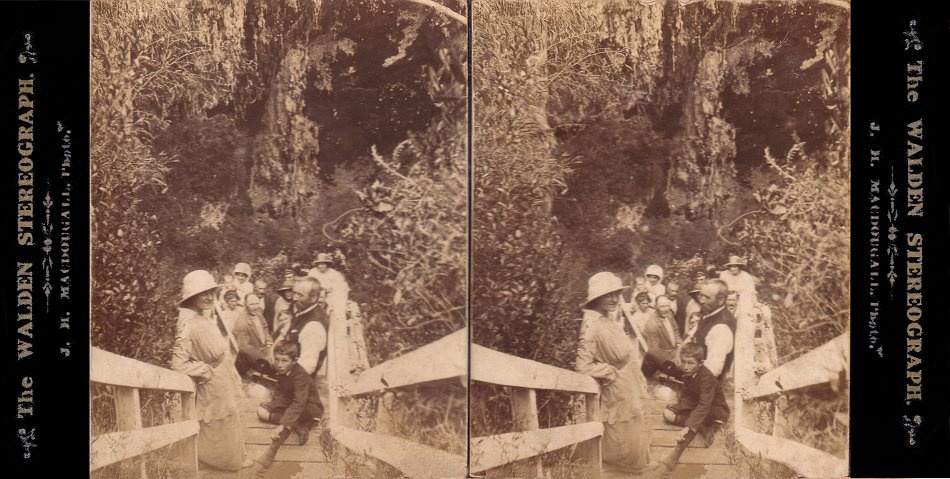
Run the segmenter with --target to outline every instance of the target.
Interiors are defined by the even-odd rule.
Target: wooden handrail
[[[350,400],[355,395],[383,392],[389,389],[463,377],[467,375],[467,331],[461,330],[400,357],[366,369],[365,344],[362,337],[362,324],[348,319],[343,311],[331,314],[328,347],[330,352],[328,365],[330,432],[335,441],[351,452],[386,463],[410,477],[464,477],[466,462],[464,457],[408,440],[379,433],[358,430],[357,409]]]
[[[509,433],[473,438],[471,442],[471,472],[476,473],[517,461],[526,459],[602,436],[604,429],[603,423],[599,421],[591,421],[586,423],[529,431]]]
[[[536,389],[554,390],[581,393],[600,393],[600,388],[596,380],[589,376],[576,372],[499,352],[476,344],[471,345],[471,380],[499,385]]]
[[[469,346],[467,332],[460,330],[416,350],[363,371],[354,377],[352,373],[349,343],[360,339],[361,327],[350,328],[343,314],[331,315],[329,343],[331,354],[328,372],[330,387],[331,434],[336,441],[351,451],[385,462],[412,477],[457,477],[465,475],[465,461],[463,457],[400,438],[357,430],[348,410],[348,399],[357,395],[382,392],[389,389],[465,377],[468,365],[465,353]],[[586,375],[499,352],[477,345],[471,345],[471,380],[513,387],[517,427],[528,430],[474,439],[470,453],[473,460],[471,472],[477,472],[573,445],[580,445],[593,462],[590,469],[593,478],[600,474],[600,439],[603,434],[603,423],[596,420],[580,424],[537,430],[535,389],[543,389],[586,394],[589,416],[596,416],[600,388],[596,380]]]
[[[848,461],[792,440],[756,432],[745,426],[744,402],[747,400],[827,382],[846,365],[849,340],[848,332],[813,350],[758,377],[753,373],[755,321],[751,316],[738,317],[735,341],[735,379],[737,387],[735,393],[736,440],[744,449],[757,456],[786,465],[804,477],[842,477],[848,473]]]
[[[847,460],[833,456],[824,452],[794,441],[751,431],[741,426],[736,425],[736,440],[752,453],[770,460],[782,463],[790,467],[803,477],[845,477],[848,472],[848,464]]]
[[[185,477],[197,477],[198,468],[197,449],[197,435],[199,431],[199,424],[195,414],[195,385],[193,380],[187,375],[92,347],[90,351],[90,381],[108,385],[113,387],[117,431],[90,437],[90,472],[115,463],[120,463],[120,477],[146,477],[145,462],[138,458],[144,454],[169,445],[174,445],[174,454],[184,469]],[[142,428],[140,389],[153,389],[178,392],[181,398],[183,421],[146,428]]]
[[[138,456],[198,434],[199,428],[198,420],[194,419],[187,421],[174,423],[134,430],[113,432],[96,436],[90,441],[90,472],[120,461]]]
[[[470,451],[471,473],[477,473],[521,460],[534,458],[548,452],[575,445],[587,459],[589,477],[599,478],[601,471],[601,440],[604,430],[603,423],[598,420],[599,413],[600,387],[595,379],[587,375],[492,350],[472,343],[471,350],[471,380],[510,387],[514,428],[519,431],[472,439]],[[585,398],[588,422],[544,429],[538,429],[536,389],[551,390],[585,394]],[[539,461],[533,465],[538,471],[526,471],[530,475],[543,475]]]
[[[187,375],[157,366],[92,347],[90,351],[90,381],[105,384],[135,388],[154,389],[184,392],[195,392],[194,381]]]
[[[455,332],[395,359],[387,361],[360,373],[355,380],[347,384],[341,384],[337,391],[340,396],[347,396],[384,391],[391,388],[413,385],[467,376],[467,358],[465,353],[467,348],[467,333],[464,329]]]
[[[847,332],[813,350],[762,375],[755,386],[747,389],[748,397],[754,398],[828,382],[832,376],[836,377],[841,371],[847,367],[846,361],[850,336]]]
[[[464,457],[400,438],[377,433],[368,432],[337,426],[331,431],[334,438],[349,449],[359,454],[363,454],[380,460],[394,467],[409,477],[430,478],[465,477],[466,462]]]

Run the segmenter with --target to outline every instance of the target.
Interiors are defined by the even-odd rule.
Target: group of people
[[[326,358],[330,313],[346,309],[350,289],[343,275],[331,267],[334,258],[321,252],[311,270],[288,270],[274,296],[263,278],[251,281],[252,271],[248,264],[239,262],[220,284],[207,270],[191,271],[183,280],[172,367],[196,381],[196,406],[199,422],[198,459],[216,469],[235,470],[256,464],[269,468],[279,448],[293,432],[305,444],[313,424],[321,419],[324,409],[317,392],[317,373]],[[664,284],[662,267],[651,264],[630,293],[629,305],[622,294],[629,289],[615,273],[601,272],[589,278],[575,368],[601,381],[600,418],[605,424],[602,446],[603,460],[629,473],[640,474],[662,464],[650,459],[650,428],[644,423],[643,402],[647,394],[647,379],[659,374],[680,384],[679,400],[662,411],[665,421],[682,427],[676,450],[661,463],[671,470],[687,445],[698,435],[710,446],[718,429],[731,415],[721,385],[732,365],[736,318],[748,313],[755,303],[755,279],[743,269],[745,262],[733,255],[717,279],[701,272],[694,287],[683,297],[676,283]],[[260,404],[256,413],[260,420],[276,424],[270,448],[256,461],[246,457],[238,398],[243,397],[242,376],[268,377],[273,385],[272,400]]]
[[[600,272],[589,278],[586,298],[582,305],[581,330],[575,369],[601,381],[601,419],[605,424],[602,446],[603,460],[630,474],[639,474],[662,465],[671,471],[688,444],[699,434],[707,447],[713,443],[716,431],[729,419],[730,411],[721,385],[732,368],[736,318],[749,314],[756,303],[755,278],[743,269],[747,264],[739,256],[731,256],[717,278],[705,270],[697,274],[695,286],[684,297],[676,283],[663,284],[663,269],[657,265],[650,265],[632,288],[624,285],[619,276],[609,272]],[[664,421],[682,427],[675,450],[661,462],[652,461],[649,454],[650,430],[644,423],[643,402],[647,394],[646,379],[657,377],[679,385],[678,401],[667,406],[663,413]],[[623,293],[631,289],[629,305]]]
[[[306,443],[312,427],[322,419],[324,409],[317,391],[317,374],[326,358],[330,313],[346,308],[349,288],[342,274],[332,268],[333,258],[321,252],[317,257],[314,268],[304,271],[288,270],[275,294],[270,294],[268,282],[261,277],[251,282],[252,270],[248,263],[239,263],[219,282],[206,270],[193,271],[184,276],[171,368],[193,378],[196,383],[196,406],[200,427],[198,438],[198,456],[203,463],[222,470],[236,470],[254,465],[255,461],[246,457],[238,398],[245,397],[242,376],[259,378],[273,387],[272,399],[259,405],[257,415],[260,420],[278,425],[273,432],[271,445],[256,462],[262,469],[270,466],[279,448],[294,432],[302,445]]]

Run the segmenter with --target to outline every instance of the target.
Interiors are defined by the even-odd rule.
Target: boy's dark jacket
[[[287,375],[277,373],[277,384],[271,404],[277,406],[286,408],[280,421],[281,425],[292,427],[298,420],[305,410],[314,411],[318,410],[322,411],[323,407],[318,394],[316,383],[301,365],[295,363]]]
[[[722,407],[727,414],[729,409],[721,386],[717,378],[704,365],[700,365],[692,378],[685,377],[679,401],[674,407],[678,410],[690,410],[685,426],[695,431],[700,429],[712,409]]]

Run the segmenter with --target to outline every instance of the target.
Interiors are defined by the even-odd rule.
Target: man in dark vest
[[[685,342],[694,342],[704,346],[706,351],[705,367],[721,381],[725,374],[732,367],[736,320],[726,307],[728,288],[725,282],[714,278],[702,286],[699,293],[700,308],[702,316],[691,336],[687,336]],[[677,364],[650,350],[643,359],[641,370],[648,379],[656,372],[660,371],[675,378],[681,377],[682,373]]]
[[[701,311],[703,315],[699,322],[693,337],[692,341],[706,347],[706,358],[704,364],[710,371],[721,380],[732,366],[734,353],[734,341],[736,326],[736,319],[726,306],[726,301],[729,289],[725,282],[715,279],[703,286],[700,292]]]
[[[298,362],[311,377],[315,377],[327,355],[327,332],[329,328],[329,321],[326,311],[319,303],[321,288],[319,281],[311,277],[305,277],[296,281],[293,287],[293,306],[294,316],[284,339],[293,342],[297,342],[300,346],[300,354]]]

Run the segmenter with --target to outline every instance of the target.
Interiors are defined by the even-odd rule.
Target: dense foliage
[[[173,2],[93,2],[92,11],[97,20],[93,22],[91,40],[91,169],[92,195],[91,238],[95,246],[92,257],[92,343],[131,357],[164,364],[170,357],[171,333],[175,324],[170,321],[174,295],[167,259],[162,251],[162,231],[175,227],[147,210],[143,203],[152,192],[167,189],[169,176],[174,177],[175,163],[188,160],[188,152],[163,151],[155,141],[178,121],[201,111],[227,90],[227,75],[214,65],[208,41],[190,28],[189,11]],[[172,276],[179,280],[177,270]]]
[[[556,13],[532,3],[490,3],[475,8],[476,38],[473,46],[475,123],[473,142],[474,191],[472,245],[472,337],[474,343],[504,352],[566,367],[573,359],[573,346],[562,341],[576,330],[574,308],[562,308],[562,291],[558,270],[563,245],[556,226],[551,220],[551,206],[556,193],[563,190],[572,159],[554,155],[554,140],[546,112],[550,89],[546,63],[550,46],[557,39],[545,26],[557,24]],[[475,383],[472,392],[472,434],[476,436],[510,431],[510,417],[506,395],[498,388]]]
[[[370,352],[375,362],[395,357],[465,327],[467,241],[466,80],[454,66],[461,62],[463,52],[444,51],[443,65],[429,70],[432,98],[442,106],[442,112],[425,132],[411,136],[397,146],[390,158],[382,157],[373,149],[372,158],[383,171],[369,187],[360,192],[364,207],[331,226],[331,236],[347,244],[352,257],[351,276],[353,282],[362,286],[352,293],[370,319],[367,330]]]

